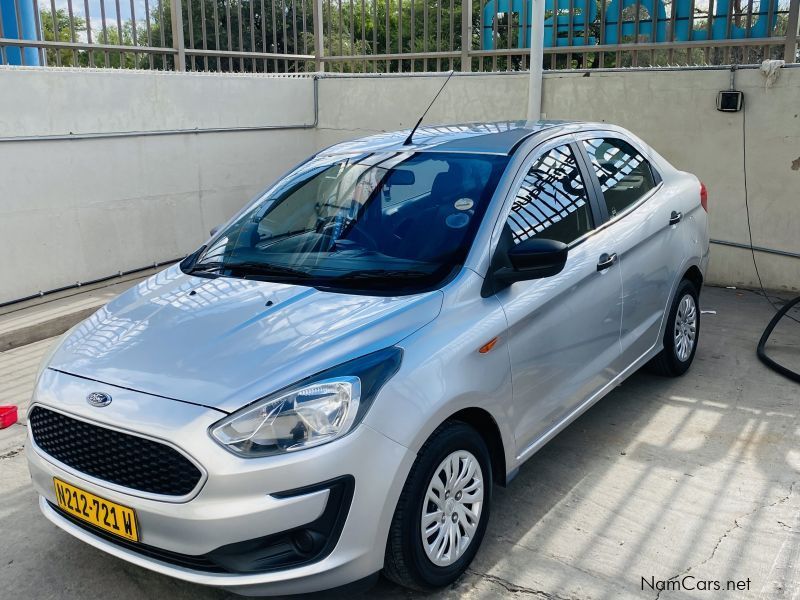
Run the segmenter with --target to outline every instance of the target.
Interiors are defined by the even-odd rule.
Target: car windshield
[[[390,153],[319,157],[307,162],[270,189],[209,243],[184,269],[189,273],[207,276],[224,276],[296,283],[333,291],[359,291],[390,294],[415,293],[441,285],[463,262],[498,181],[508,161],[507,157],[477,154],[394,152]]]

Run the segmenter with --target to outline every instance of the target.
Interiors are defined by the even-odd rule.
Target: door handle
[[[670,217],[669,221],[669,225],[675,225],[681,221],[682,217],[682,212],[674,211],[672,211]]]
[[[610,254],[604,253],[600,256],[597,266],[597,272],[602,271],[612,266],[616,262],[617,258],[617,254],[615,253]]]

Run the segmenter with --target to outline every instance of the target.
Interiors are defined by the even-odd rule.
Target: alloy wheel
[[[679,304],[675,319],[674,338],[674,342],[675,352],[678,359],[683,362],[687,361],[691,355],[695,343],[697,328],[697,310],[695,301],[693,296],[689,294],[685,294],[682,298]]]

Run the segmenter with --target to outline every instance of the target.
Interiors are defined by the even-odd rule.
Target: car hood
[[[81,377],[230,412],[265,395],[339,363],[393,345],[436,318],[442,306],[442,291],[399,297],[383,297],[330,293],[303,286],[225,278],[208,279],[185,275],[176,265],[134,286],[67,333],[51,357],[47,367]]]

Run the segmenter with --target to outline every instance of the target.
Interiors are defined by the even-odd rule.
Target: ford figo
[[[136,285],[67,333],[44,361],[29,411],[27,457],[43,515],[71,535],[126,561],[180,579],[252,595],[312,592],[370,578],[379,572],[406,587],[430,589],[450,584],[464,572],[482,543],[492,505],[492,486],[509,484],[525,460],[642,365],[672,377],[687,371],[697,350],[700,320],[698,300],[708,259],[707,192],[696,176],[678,170],[634,134],[604,123],[514,122],[434,127],[380,135],[333,146],[308,159],[253,200],[185,260]]]

